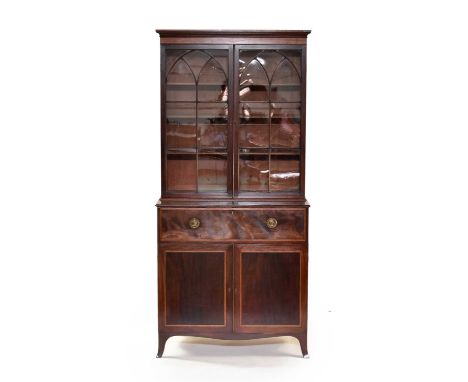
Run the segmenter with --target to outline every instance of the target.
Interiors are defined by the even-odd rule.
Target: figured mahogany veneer
[[[181,241],[266,241],[286,240],[293,241],[305,241],[306,209],[220,209],[174,209],[164,208],[159,211],[160,242]],[[201,224],[196,228],[190,228],[190,222],[193,218],[198,219]],[[277,226],[269,229],[267,222],[269,218],[275,219]]]
[[[305,198],[306,71],[306,41],[309,31],[159,30],[161,46],[161,178],[162,196],[158,204],[158,321],[159,343],[157,356],[162,357],[166,341],[172,336],[184,335],[237,340],[290,335],[298,339],[303,356],[307,358],[308,210],[309,206]]]

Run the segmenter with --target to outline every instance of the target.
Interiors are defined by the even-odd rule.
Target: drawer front
[[[283,240],[302,241],[306,240],[306,209],[250,209],[248,210],[239,210],[235,211],[234,215],[237,227],[238,239],[246,241],[265,240]]]
[[[245,241],[252,242],[279,241],[283,240],[292,241],[306,241],[306,209],[279,208],[275,209],[211,209],[159,209],[159,233],[161,242],[204,241]]]
[[[232,216],[231,210],[192,209],[177,209],[159,209],[159,228],[161,241],[216,241],[236,239],[236,228]]]

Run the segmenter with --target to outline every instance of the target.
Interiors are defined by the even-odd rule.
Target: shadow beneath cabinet
[[[292,358],[302,358],[298,342],[295,338],[289,336],[246,340],[223,340],[198,337],[174,336],[168,340],[163,358],[170,359],[187,360],[236,366],[261,367],[269,367],[282,365],[287,362]]]

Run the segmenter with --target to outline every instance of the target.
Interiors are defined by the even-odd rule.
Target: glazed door
[[[235,104],[234,112],[235,138],[235,166],[237,170],[234,175],[235,193],[241,196],[254,196],[277,197],[287,195],[304,195],[305,93],[305,46],[237,45],[235,49],[235,72],[238,74],[234,82]]]
[[[197,45],[187,46],[179,45],[162,47],[161,79],[162,87],[162,119],[161,123],[162,129],[161,141],[162,145],[162,191],[165,196],[182,196],[189,194],[195,194],[200,197],[221,197],[232,194],[231,108],[231,102],[232,45]]]
[[[234,306],[234,328],[235,332],[252,333],[266,333],[275,332],[292,333],[301,331],[306,328],[307,294],[307,253],[304,245],[238,245],[235,249],[234,277],[235,281]]]
[[[232,331],[232,291],[231,286],[232,264],[232,245],[213,245],[173,244],[161,246],[158,257],[159,296],[159,317],[160,327],[182,332],[199,332],[205,330],[211,332]]]

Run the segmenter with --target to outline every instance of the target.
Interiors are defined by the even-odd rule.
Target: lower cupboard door
[[[232,300],[231,296],[232,252],[232,245],[213,245],[173,244],[161,246],[158,254],[159,300],[159,320],[160,330],[175,331],[187,333],[204,331],[213,332],[232,331]]]
[[[307,317],[307,253],[304,245],[236,245],[235,251],[234,276],[235,280],[234,307],[234,328],[235,332],[252,333],[293,333],[305,330]]]

